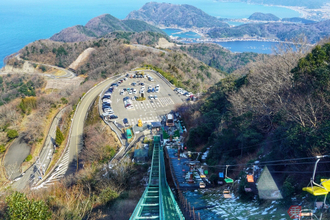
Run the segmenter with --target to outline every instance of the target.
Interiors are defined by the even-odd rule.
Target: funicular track
[[[169,219],[173,220],[177,219],[180,220],[184,218],[178,205],[166,181],[165,166],[163,151],[160,140],[160,136],[154,136],[154,143],[153,154],[150,173],[149,179],[149,183],[143,194],[132,215],[130,219],[132,220],[137,219]]]

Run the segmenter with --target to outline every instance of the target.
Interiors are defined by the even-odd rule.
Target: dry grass
[[[36,160],[36,159],[40,154],[40,153],[42,150],[48,135],[52,122],[55,117],[62,108],[58,108],[56,109],[52,109],[52,110],[46,118],[45,122],[44,123],[45,127],[43,133],[43,140],[34,144],[31,149],[32,160],[28,162],[24,162],[21,166],[22,173],[23,172],[25,172]]]
[[[57,153],[54,154],[50,163],[45,173],[46,176],[52,169],[55,165],[56,163],[59,159],[65,149],[65,147],[68,141],[69,131],[69,129],[68,129],[62,134],[66,137],[62,144],[57,148]],[[68,128],[69,127],[70,129],[71,124],[71,120],[69,120]]]

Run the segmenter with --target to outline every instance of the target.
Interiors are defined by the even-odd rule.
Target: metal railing
[[[149,183],[136,207],[130,219],[132,220],[139,219],[174,219],[183,220],[184,218],[182,213],[166,180],[165,165],[163,152],[163,148],[160,142],[160,136],[154,136],[154,145],[153,154],[150,172],[149,179]]]

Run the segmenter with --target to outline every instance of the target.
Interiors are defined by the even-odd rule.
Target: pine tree
[[[57,146],[62,145],[60,144],[64,141],[64,137],[59,127],[57,127],[56,131],[56,135],[55,142]]]

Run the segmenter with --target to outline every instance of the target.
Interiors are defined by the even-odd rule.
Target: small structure
[[[132,138],[132,131],[130,129],[126,129],[126,137],[128,140]]]
[[[147,161],[148,159],[148,149],[144,148],[140,148],[142,149],[138,149],[134,151],[134,159],[136,162],[143,163]]]
[[[173,114],[168,114],[166,117],[166,126],[170,126],[168,127],[174,126],[174,118]]]
[[[271,174],[266,165],[258,181],[257,188],[259,193],[259,197],[262,199],[268,199],[272,200],[279,199],[283,199],[283,198],[280,191]]]
[[[151,122],[151,130],[154,131],[159,131],[160,130],[162,126],[161,122]]]

